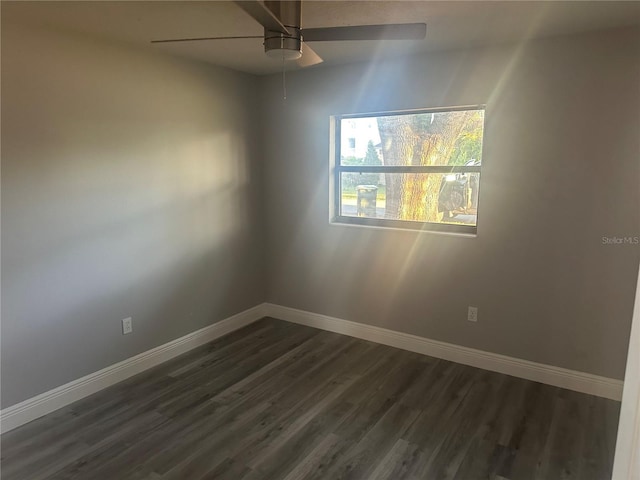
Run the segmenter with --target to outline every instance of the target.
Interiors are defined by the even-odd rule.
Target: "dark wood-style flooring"
[[[419,479],[602,480],[610,478],[619,409],[617,402],[527,381],[319,330],[265,318],[259,322],[19,428],[2,436],[2,480],[77,479],[164,479],[246,479]]]

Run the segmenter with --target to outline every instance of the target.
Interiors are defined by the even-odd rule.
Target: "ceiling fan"
[[[417,40],[424,39],[426,34],[426,23],[370,25],[301,29],[301,0],[240,0],[233,2],[264,27],[264,36],[256,36],[206,37],[154,40],[150,43],[185,42],[230,39],[263,38],[265,51],[268,56],[284,60],[295,60],[299,66],[305,67],[317,64],[323,61],[307,44],[307,42],[326,41],[381,40]]]

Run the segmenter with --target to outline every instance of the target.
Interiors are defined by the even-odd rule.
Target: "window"
[[[363,225],[476,234],[484,123],[484,107],[455,107],[415,111],[335,116],[335,169],[334,222]],[[348,138],[348,148],[341,144],[341,138]],[[363,145],[358,151],[350,146],[355,145]]]

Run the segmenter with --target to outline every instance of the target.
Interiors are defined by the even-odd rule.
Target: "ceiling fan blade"
[[[230,36],[226,37],[205,37],[189,38],[171,39],[151,40],[151,43],[160,43],[183,42],[199,41],[214,40],[219,40],[242,39],[263,39],[263,36]]]
[[[266,29],[269,30],[282,33],[286,35],[290,35],[290,33],[287,29],[277,17],[265,4],[263,0],[239,0],[234,2],[238,6],[252,17]]]
[[[426,23],[411,23],[409,24],[369,25],[337,27],[317,28],[303,29],[302,34],[304,41],[338,41],[361,40],[420,40],[425,38],[426,32]]]
[[[305,43],[302,43],[301,49],[302,55],[297,61],[296,59],[296,64],[301,67],[306,67],[318,64],[323,62],[323,59]]]

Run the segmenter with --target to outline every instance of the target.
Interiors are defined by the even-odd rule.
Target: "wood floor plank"
[[[555,387],[537,384],[535,389],[530,391],[527,414],[523,412],[523,418],[520,423],[515,429],[516,433],[509,445],[517,451],[509,470],[500,474],[507,477],[522,480],[529,480],[543,476],[542,472],[544,459],[547,451],[546,447],[553,424],[555,405],[559,389]]]
[[[328,470],[326,478],[341,479],[369,479],[381,459],[380,455],[388,452],[402,435],[418,417],[419,412],[399,403],[395,403],[367,433],[360,441],[347,448],[334,467]]]
[[[400,437],[374,469],[370,476],[370,480],[392,480],[396,478],[402,478],[406,476],[408,472],[406,462],[403,460],[410,455],[410,451],[413,447],[405,440]]]
[[[460,409],[456,413],[456,420],[448,422],[446,438],[433,453],[433,459],[426,474],[426,478],[434,478],[451,479],[455,478],[466,456],[476,454],[475,448],[476,444],[487,432],[491,428],[490,424],[496,413],[499,405],[496,393],[500,385],[500,379],[490,372],[482,372],[464,399]]]
[[[489,382],[492,386],[491,397],[487,399],[486,408],[478,429],[471,442],[467,453],[463,459],[454,478],[458,480],[464,480],[476,476],[484,478],[489,478],[502,472],[511,465],[514,448],[503,446],[500,442],[513,437],[514,424],[519,416],[512,414],[519,410],[510,407],[515,404],[522,406],[518,400],[521,396],[520,392],[522,384],[502,375],[489,373]],[[525,384],[537,385],[530,382]]]
[[[307,458],[322,441],[328,431],[332,431],[334,427],[345,421],[358,407],[348,402],[353,392],[359,390],[362,377],[362,372],[367,370],[358,367],[372,363],[378,354],[370,343],[357,342],[352,349],[343,353],[344,360],[340,366],[355,375],[360,375],[359,379],[343,392],[334,404],[317,416],[280,446],[280,450],[283,454],[264,457],[260,463],[255,466],[250,478],[281,478],[286,475],[300,463],[310,464]],[[356,350],[362,350],[359,355]],[[330,434],[331,438],[336,437]]]
[[[302,480],[309,477],[317,462],[318,458],[322,458],[327,452],[330,449],[338,443],[339,437],[331,433],[325,437],[310,451],[308,455],[293,468],[282,480]]]
[[[580,456],[584,439],[582,422],[586,421],[587,415],[586,400],[581,394],[564,390],[558,396],[555,413],[558,417],[555,421],[557,427],[553,430],[554,434],[550,439],[548,462],[546,473],[546,478],[570,479],[577,479],[578,467],[580,463]]]
[[[448,362],[377,344],[272,319],[264,319],[1,436],[1,471],[3,480],[226,480],[317,480],[358,479],[369,480],[482,479],[509,480],[559,479],[604,480],[610,477],[620,403]]]

